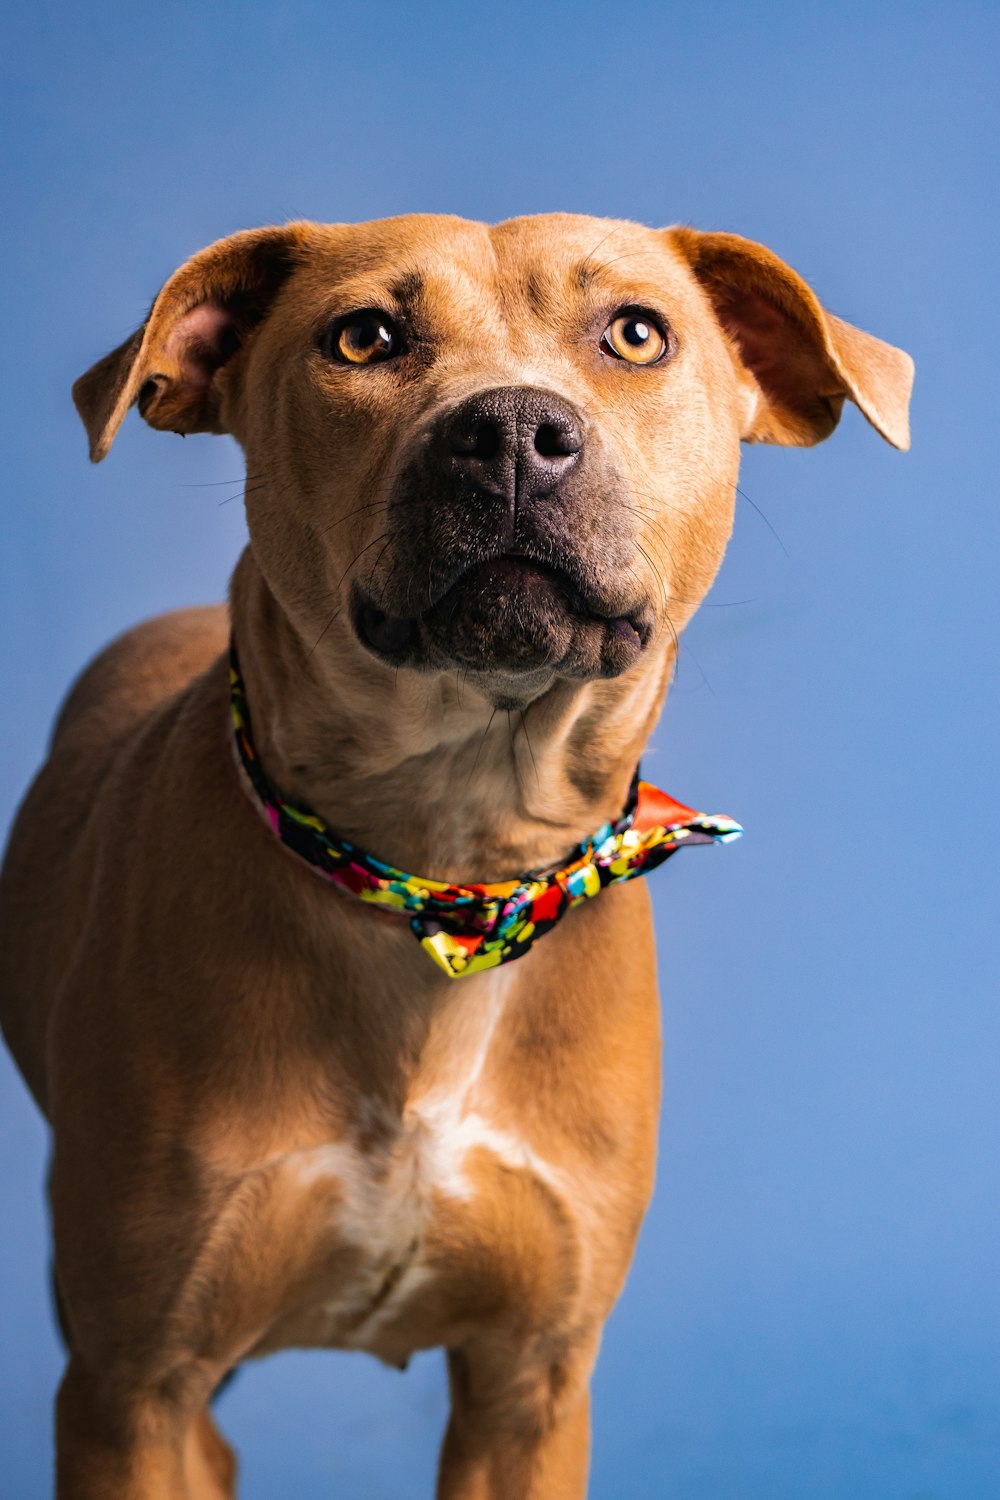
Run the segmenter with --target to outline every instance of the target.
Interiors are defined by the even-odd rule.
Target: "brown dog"
[[[895,446],[907,446],[908,356],[825,313],[805,282],[766,249],[733,236],[552,215],[489,226],[422,216],[358,226],[292,225],[239,234],[195,256],[166,283],[142,329],[80,380],[74,393],[98,461],[132,403],[158,429],[233,433],[247,454],[250,544],[234,572],[230,606],[155,619],[112,644],[74,686],[13,835],[3,880],[0,991],[7,1040],[54,1133],[52,1193],[57,1285],[70,1355],[57,1407],[59,1500],[214,1500],[234,1494],[234,1459],[207,1415],[212,1390],[240,1360],[294,1344],[360,1348],[401,1366],[414,1349],[447,1348],[453,1399],[437,1491],[444,1500],[577,1500],[586,1490],[589,1378],[603,1322],[621,1288],[652,1183],[658,1088],[658,1019],[646,882],[617,885],[573,911],[518,963],[452,980],[427,959],[402,917],[334,892],[272,836],[230,751],[226,649],[231,627],[238,645],[260,764],[286,798],[314,810],[339,834],[405,869],[452,881],[499,881],[551,863],[621,810],[671,672],[677,637],[715,577],[730,530],[740,439],[809,445],[832,432],[847,396]]]

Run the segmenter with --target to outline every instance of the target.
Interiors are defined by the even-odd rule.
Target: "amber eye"
[[[610,324],[601,339],[601,348],[606,353],[630,363],[646,365],[654,363],[662,357],[667,347],[667,340],[662,330],[649,314],[638,312],[620,313]]]
[[[333,328],[330,341],[330,351],[338,360],[354,365],[369,364],[385,360],[400,352],[403,341],[389,316],[375,310],[353,314]]]

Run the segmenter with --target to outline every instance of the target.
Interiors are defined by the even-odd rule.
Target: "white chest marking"
[[[364,1251],[366,1272],[325,1307],[329,1315],[354,1314],[373,1302],[373,1290],[396,1273],[389,1295],[376,1301],[375,1309],[353,1333],[352,1341],[363,1342],[391,1317],[431,1274],[422,1260],[424,1231],[435,1194],[468,1201],[475,1192],[467,1170],[470,1154],[483,1148],[507,1167],[529,1170],[563,1197],[570,1187],[568,1175],[544,1159],[517,1132],[494,1125],[486,1113],[490,1100],[483,1079],[495,1034],[502,1018],[511,981],[508,971],[492,973],[488,990],[457,1015],[445,1041],[443,1066],[433,1070],[429,1084],[410,1098],[403,1113],[402,1130],[390,1146],[366,1155],[350,1140],[291,1154],[283,1165],[305,1187],[322,1179],[335,1179],[343,1190],[334,1224],[337,1236]]]

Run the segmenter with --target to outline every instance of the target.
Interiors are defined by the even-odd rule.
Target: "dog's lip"
[[[621,613],[597,597],[586,581],[566,562],[527,548],[511,547],[500,553],[479,559],[465,567],[458,575],[449,579],[446,587],[439,591],[419,618],[425,618],[447,601],[448,595],[466,582],[476,572],[490,572],[495,577],[505,578],[512,584],[527,582],[533,577],[546,579],[557,588],[570,612],[580,617],[611,625],[625,622],[645,644],[650,632],[648,611],[643,607]]]
[[[482,573],[496,580],[516,585],[534,578],[541,578],[556,586],[568,605],[580,613],[592,612],[576,583],[568,571],[557,563],[522,550],[511,549],[496,556],[484,558],[465,569],[446,592],[463,584],[474,574]]]
[[[478,573],[496,583],[530,588],[533,581],[547,583],[561,598],[568,613],[579,621],[592,623],[627,643],[637,642],[641,651],[653,635],[653,615],[646,604],[626,611],[617,610],[578,582],[569,569],[557,561],[526,549],[512,548],[474,561],[449,578],[420,612],[409,616],[393,612],[376,603],[361,588],[356,590],[352,614],[356,633],[368,647],[385,660],[399,662],[407,658],[424,629],[439,630],[448,616],[450,599]]]
[[[390,656],[400,653],[412,644],[417,631],[417,622],[381,609],[369,601],[360,602],[357,612],[357,625],[366,643],[380,654]]]

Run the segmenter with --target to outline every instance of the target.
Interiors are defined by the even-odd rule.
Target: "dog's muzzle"
[[[452,667],[493,678],[520,679],[561,673],[578,677],[617,676],[635,661],[652,634],[652,610],[638,586],[632,519],[625,483],[597,435],[585,432],[583,416],[555,393],[532,387],[502,387],[476,392],[440,416],[400,472],[389,506],[390,538],[383,586],[375,577],[355,583],[351,612],[358,635],[370,649],[397,665]]]

